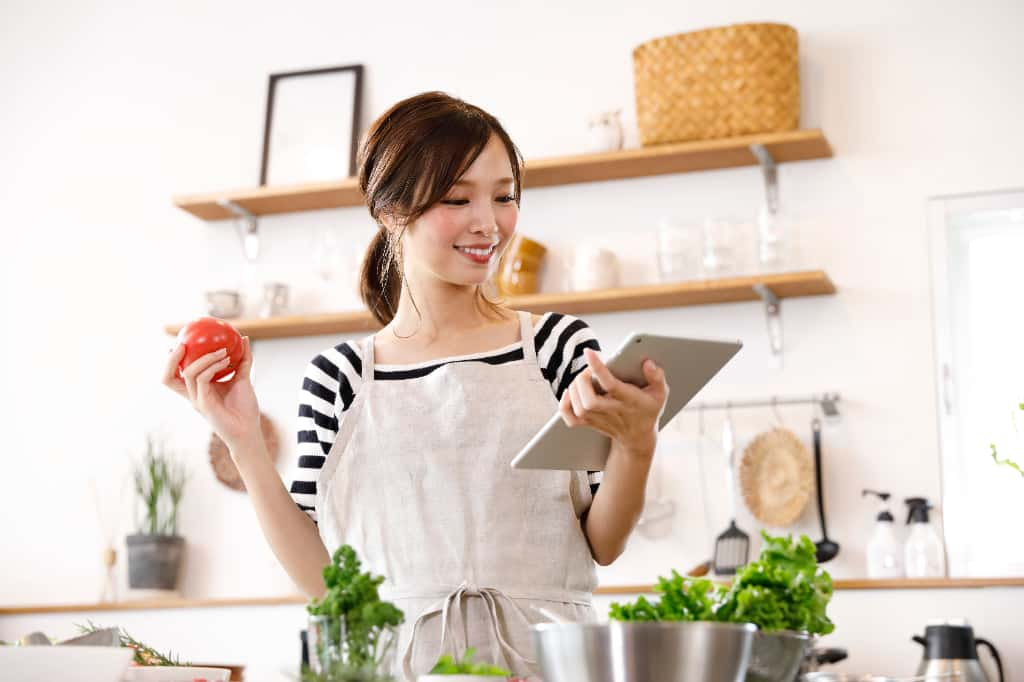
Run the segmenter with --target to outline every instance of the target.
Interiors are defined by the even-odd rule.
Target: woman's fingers
[[[611,408],[614,401],[610,398],[598,394],[592,377],[592,370],[587,368],[577,376],[571,385],[577,387],[576,396],[579,398],[580,404],[585,413],[600,412],[606,411]],[[578,416],[585,416],[581,414]]]
[[[219,349],[219,350],[209,353],[198,358],[183,369],[182,376],[190,399],[194,403],[197,399],[197,389],[196,380],[197,376],[213,364],[226,356],[226,349]]]
[[[584,355],[587,361],[589,370],[598,383],[600,388],[604,393],[614,398],[621,398],[624,384],[614,376],[595,351],[589,348],[584,350]]]
[[[197,399],[197,404],[201,411],[205,412],[211,389],[211,384],[216,374],[226,368],[230,363],[230,357],[222,357],[221,359],[214,362],[205,369],[196,375],[195,380]]]
[[[162,377],[162,383],[169,388],[180,395],[188,397],[187,391],[183,381],[178,373],[178,367],[186,349],[183,344],[177,343],[168,355]]]
[[[565,424],[570,427],[580,426],[583,422],[575,415],[572,404],[570,390],[568,387],[563,393],[559,405],[559,412]]]
[[[236,371],[236,379],[240,377],[248,380],[253,362],[253,356],[249,336],[243,337],[244,349],[243,358]]]

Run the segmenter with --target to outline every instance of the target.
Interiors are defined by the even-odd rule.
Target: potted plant
[[[509,680],[511,672],[496,666],[482,663],[474,663],[475,649],[470,646],[465,652],[461,660],[447,655],[441,656],[435,666],[428,674],[419,676],[417,682],[479,682],[503,680]]]
[[[133,477],[137,506],[143,512],[136,514],[137,532],[126,537],[128,560],[129,587],[135,589],[176,590],[184,549],[184,539],[177,534],[178,511],[186,480],[185,468],[151,436],[147,435],[145,455],[136,464]]]

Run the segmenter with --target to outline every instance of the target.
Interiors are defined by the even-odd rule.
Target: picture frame
[[[363,65],[357,64],[269,74],[260,176],[260,186],[297,184],[337,180],[354,175],[361,119],[363,78]]]

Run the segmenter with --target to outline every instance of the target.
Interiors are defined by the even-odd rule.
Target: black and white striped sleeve
[[[344,342],[319,354],[308,364],[303,378],[299,401],[297,427],[297,464],[290,488],[290,493],[296,504],[316,522],[315,503],[319,473],[336,438],[343,416],[353,402],[361,380],[362,365],[357,345]]]
[[[549,313],[543,317],[535,336],[535,345],[538,361],[543,375],[551,385],[556,399],[561,400],[563,394],[572,382],[587,366],[584,350],[588,348],[598,352],[602,350],[594,332],[584,321],[570,315],[555,313]],[[601,472],[588,472],[591,491],[596,494],[601,480]]]

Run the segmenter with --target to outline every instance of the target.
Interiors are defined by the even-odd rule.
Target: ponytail
[[[389,232],[381,226],[367,250],[362,267],[360,279],[360,293],[364,302],[375,319],[383,326],[390,323],[396,312],[401,289],[401,276],[389,244]]]

